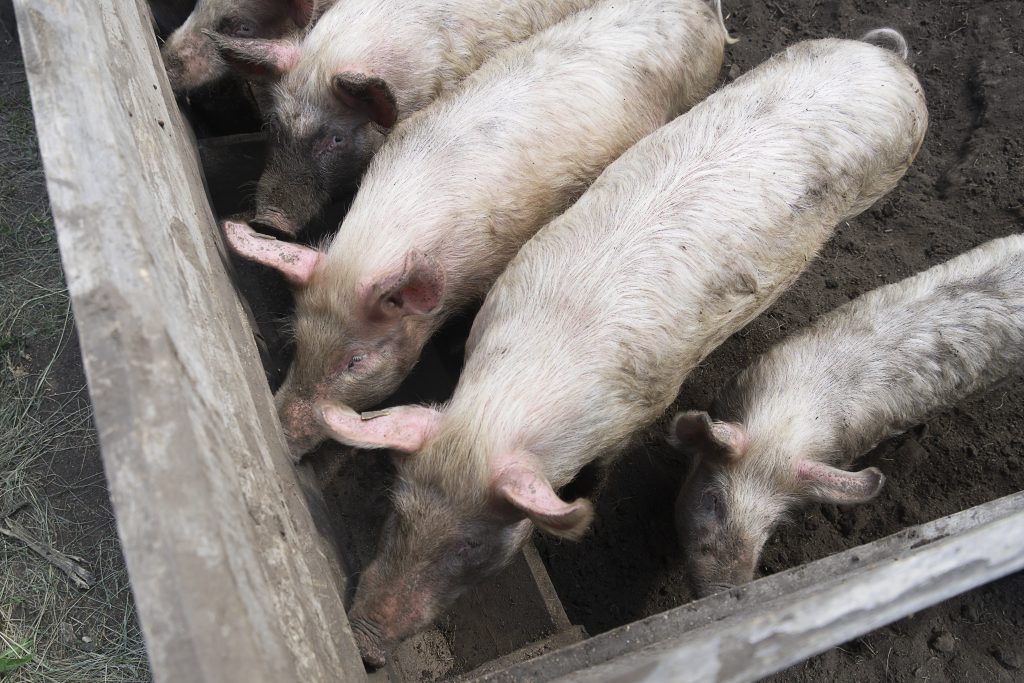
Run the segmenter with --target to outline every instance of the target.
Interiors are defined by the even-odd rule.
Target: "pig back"
[[[483,295],[525,240],[574,201],[594,178],[628,147],[707,94],[721,64],[725,33],[701,0],[615,0],[600,3],[495,56],[465,82],[464,87],[398,125],[369,167],[355,200],[327,255],[331,268],[346,280],[399,262],[410,249],[426,252],[444,264],[446,279],[445,306],[449,311]]]
[[[920,147],[927,116],[920,88],[912,73],[893,53],[855,41],[824,40],[795,45],[716,93],[688,113],[644,139],[609,167],[574,207],[540,231],[520,252],[492,289],[474,325],[468,362],[463,374],[464,398],[500,391],[508,424],[524,425],[521,437],[534,451],[557,453],[556,461],[593,458],[597,452],[615,452],[635,430],[656,419],[674,399],[685,376],[708,353],[770,305],[798,277],[839,221],[860,212],[894,186]]]
[[[494,54],[547,28],[576,11],[594,4],[595,0],[390,0],[343,0],[327,10],[305,39],[304,51],[307,55],[287,78],[285,89],[328,98],[332,95],[326,86],[334,73],[346,70],[371,73],[384,79],[392,89],[400,119],[421,109],[438,97],[458,89],[463,80]]]
[[[791,444],[790,451],[808,455],[823,453],[833,464],[846,465],[884,439],[918,424],[931,415],[1020,372],[1024,364],[1024,236],[1014,235],[992,241],[905,280],[873,290],[823,316],[809,328],[772,349],[736,377],[721,397],[722,415],[743,421],[751,435],[773,432],[773,425],[792,425],[794,434],[817,435],[821,445]]]

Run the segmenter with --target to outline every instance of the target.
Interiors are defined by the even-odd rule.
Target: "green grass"
[[[4,677],[31,662],[33,658],[27,643],[23,643],[8,648],[4,651],[0,653],[0,677]]]
[[[19,541],[0,535],[0,678],[5,682],[107,683],[151,680],[121,551],[105,496],[96,492],[105,485],[102,476],[75,479],[70,485],[47,466],[62,455],[71,460],[98,457],[91,407],[84,386],[68,386],[68,378],[56,376],[74,333],[73,319],[59,258],[26,87],[20,62],[0,62],[0,513],[23,503],[13,517],[37,539],[63,552],[83,556],[85,566],[98,578],[96,584],[84,591],[75,587],[66,576]]]

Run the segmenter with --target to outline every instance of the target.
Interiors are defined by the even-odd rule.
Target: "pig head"
[[[877,467],[850,473],[820,461],[814,453],[790,452],[785,440],[770,434],[750,433],[738,422],[713,421],[706,412],[692,411],[678,414],[673,420],[669,436],[670,442],[691,458],[690,476],[683,486],[676,503],[676,524],[695,592],[700,598],[753,580],[763,547],[776,527],[793,510],[806,501],[846,504],[866,502],[877,495],[885,480]]]
[[[582,499],[568,503],[558,498],[533,455],[520,449],[485,457],[465,451],[467,442],[455,429],[442,429],[442,413],[425,406],[403,406],[386,410],[382,416],[367,420],[347,408],[326,403],[318,405],[319,418],[332,437],[350,446],[391,449],[396,453],[397,481],[393,489],[394,508],[387,521],[376,557],[362,574],[349,618],[364,662],[377,668],[385,663],[388,646],[426,627],[471,586],[498,573],[527,539],[533,525],[560,537],[577,539],[588,529],[594,513],[590,502]]]
[[[226,76],[229,68],[206,32],[214,32],[233,39],[274,38],[294,33],[307,24],[314,10],[314,0],[198,0],[192,12],[183,24],[169,36],[160,50],[172,88],[177,93],[188,92]]]
[[[397,102],[389,84],[364,66],[351,65],[338,68],[322,88],[308,88],[308,74],[291,75],[304,56],[303,45],[291,39],[269,40],[209,34],[210,41],[223,61],[245,78],[275,85],[273,100],[261,102],[268,139],[268,157],[256,190],[256,213],[252,222],[279,234],[293,237],[327,206],[350,192],[398,118]],[[308,55],[307,63],[316,62],[316,55]]]
[[[342,267],[332,267],[326,255],[314,248],[279,240],[257,232],[244,223],[228,221],[223,225],[229,246],[241,256],[276,269],[291,286],[296,297],[295,354],[287,378],[274,397],[292,455],[297,459],[327,438],[313,409],[317,402],[328,400],[360,410],[373,406],[394,392],[419,358],[422,348],[438,323],[445,289],[445,271],[430,255],[411,250],[404,259],[379,272],[353,276]],[[346,262],[357,269],[358,258]]]

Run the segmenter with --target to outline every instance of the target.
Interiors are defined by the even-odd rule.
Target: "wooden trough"
[[[252,313],[239,295],[247,278],[234,270],[217,230],[216,217],[237,210],[239,184],[258,176],[262,155],[259,136],[196,142],[169,89],[144,0],[15,0],[15,5],[59,243],[75,312],[112,501],[156,681],[355,681],[367,679],[345,615],[350,576],[372,549],[373,532],[345,522],[358,516],[352,489],[325,487],[312,465],[293,466],[288,457],[266,380],[280,369],[263,365],[273,353],[260,329],[267,311]],[[537,553],[529,546],[503,575],[464,598],[441,627],[404,643],[387,669],[368,677],[404,681],[445,677],[482,681],[744,681],[757,679],[934,603],[1024,567],[1024,494],[1014,495],[590,638],[569,623]],[[455,379],[445,359],[428,356],[422,365],[440,387]],[[377,459],[363,468],[353,487],[372,484]]]

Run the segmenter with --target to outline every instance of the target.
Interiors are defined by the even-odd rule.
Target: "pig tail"
[[[721,0],[714,0],[714,4],[717,11],[719,22],[725,36],[725,43],[730,45],[738,42],[738,39],[730,36],[724,22],[724,19]]]

